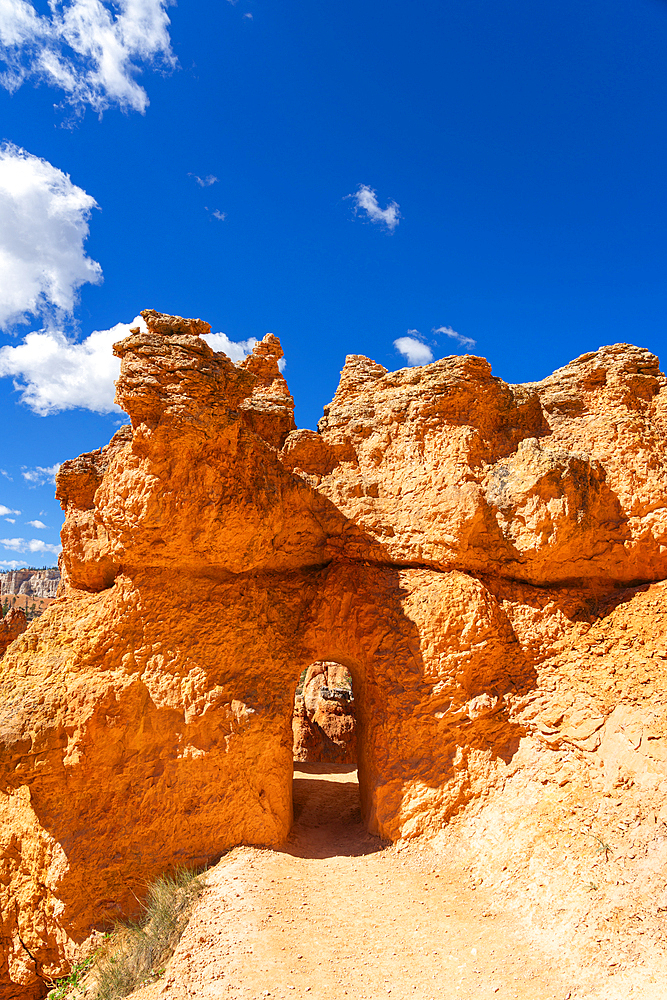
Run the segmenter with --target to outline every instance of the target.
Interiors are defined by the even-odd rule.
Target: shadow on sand
[[[296,857],[324,859],[339,856],[353,857],[371,854],[383,850],[386,844],[366,831],[362,823],[357,772],[348,765],[308,764],[295,764],[293,785],[294,825],[282,851]]]

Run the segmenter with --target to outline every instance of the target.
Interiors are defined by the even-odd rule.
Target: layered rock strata
[[[435,832],[470,802],[505,780],[521,742],[543,732],[547,748],[570,738],[587,754],[625,696],[622,688],[586,689],[589,664],[586,636],[617,594],[629,608],[647,584],[667,578],[667,381],[648,351],[619,344],[580,358],[540,383],[512,387],[493,375],[485,360],[465,355],[391,373],[366,358],[348,357],[336,394],[316,431],[294,430],[292,401],[279,369],[280,346],[270,335],[238,366],[200,339],[209,324],[148,312],[146,333],[136,330],[114,348],[122,363],[116,398],[131,418],[106,447],[62,465],[56,491],[66,513],[61,564],[64,594],[9,647],[0,665],[0,817],[3,998],[42,996],[46,980],[64,972],[73,943],[133,909],[147,879],[172,866],[209,863],[235,843],[280,845],[291,827],[293,693],[303,668],[317,661],[338,661],[353,675],[362,811],[369,830],[391,840]],[[667,789],[667,769],[657,760],[654,790]],[[663,617],[654,626],[664,648]],[[604,677],[605,652],[594,664]],[[634,667],[624,666],[634,692]],[[652,678],[655,660],[641,667]]]
[[[56,597],[61,575],[57,569],[45,569],[41,570],[21,569],[0,573],[0,596],[9,595],[24,595],[51,599]]]

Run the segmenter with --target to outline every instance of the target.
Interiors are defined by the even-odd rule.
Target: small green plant
[[[597,842],[598,843],[597,852],[605,854],[605,861],[607,861],[609,856],[613,849],[611,845],[610,845],[604,841],[599,837],[594,834],[592,835]]]
[[[295,694],[295,699],[302,696],[304,684],[307,672],[307,668],[304,668],[300,675]]]
[[[54,983],[52,988],[47,995],[47,1000],[65,1000],[72,989],[80,986],[83,979],[94,963],[94,956],[90,955],[86,960],[76,963],[69,975],[58,980]]]

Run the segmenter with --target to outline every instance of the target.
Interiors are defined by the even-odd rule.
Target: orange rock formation
[[[114,348],[122,363],[116,398],[132,420],[103,448],[62,465],[56,492],[66,512],[62,561],[65,593],[11,645],[0,663],[1,901],[4,954],[0,998],[43,996],[45,980],[65,971],[72,944],[135,906],[146,880],[171,866],[210,862],[233,844],[279,844],[289,831],[292,813],[292,709],[300,671],[314,661],[336,661],[350,670],[354,685],[362,811],[369,830],[390,839],[435,833],[469,802],[506,780],[519,747],[534,739],[548,748],[569,740],[585,753],[621,761],[614,742],[625,717],[617,706],[636,692],[631,656],[603,689],[617,653],[616,636],[596,631],[603,658],[586,638],[610,602],[631,608],[649,583],[667,578],[667,381],[648,351],[619,344],[579,358],[541,383],[512,386],[493,376],[485,360],[466,355],[392,373],[364,357],[348,357],[338,389],[316,432],[294,429],[292,401],[277,364],[282,352],[270,334],[240,366],[199,339],[209,324],[145,312],[148,334],[136,330]],[[663,661],[643,654],[656,739],[661,739]],[[667,790],[667,755],[651,757],[650,786],[657,795]],[[665,652],[663,619],[656,626],[658,658]],[[655,601],[667,613],[663,590]]]
[[[27,629],[27,622],[25,613],[20,609],[10,608],[2,618],[2,612],[0,609],[0,658],[12,642]]]

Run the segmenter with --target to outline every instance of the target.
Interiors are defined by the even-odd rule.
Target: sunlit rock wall
[[[511,387],[492,375],[486,360],[465,356],[391,373],[365,358],[350,357],[318,432],[294,430],[292,399],[279,369],[281,345],[270,335],[238,366],[200,340],[208,324],[146,312],[147,334],[137,330],[114,348],[122,360],[116,398],[131,418],[106,447],[62,465],[57,494],[66,512],[61,565],[65,594],[10,645],[1,663],[0,760],[2,880],[3,998],[41,996],[45,979],[63,972],[72,943],[133,908],[146,880],[169,867],[210,862],[235,843],[279,845],[291,827],[293,695],[302,669],[316,661],[334,661],[347,667],[353,678],[362,814],[370,831],[389,839],[436,833],[464,805],[504,780],[523,738],[543,720],[558,687],[554,676],[610,591],[667,577],[666,381],[650,353],[622,344],[582,357],[541,383]],[[603,722],[613,709],[596,707],[593,693],[581,711]]]

